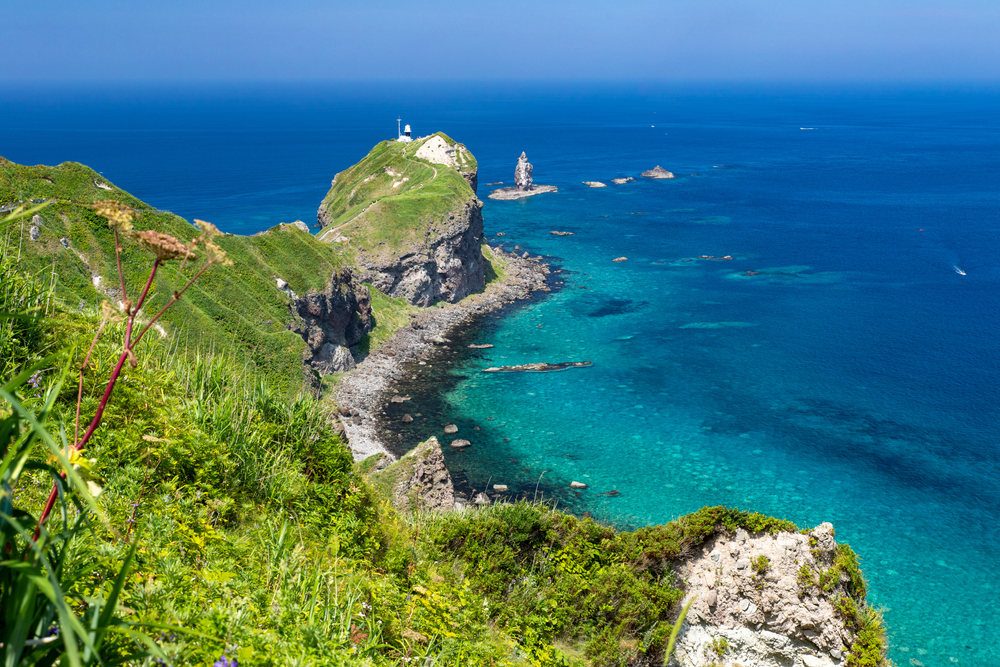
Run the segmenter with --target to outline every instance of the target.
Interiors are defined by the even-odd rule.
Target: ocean
[[[153,206],[214,222],[227,232],[250,234],[297,218],[311,223],[334,174],[359,160],[376,142],[395,136],[398,115],[419,135],[441,130],[467,145],[477,158],[486,232],[493,241],[545,256],[553,266],[553,292],[483,321],[462,335],[461,342],[494,343],[494,349],[460,352],[434,364],[435,380],[413,387],[409,408],[455,423],[474,447],[447,454],[449,467],[469,489],[505,482],[513,495],[539,495],[624,528],[663,522],[706,505],[724,504],[775,515],[809,527],[828,520],[862,558],[872,603],[885,609],[894,660],[901,665],[1000,665],[1000,547],[1000,344],[1000,259],[1000,92],[989,89],[635,86],[500,86],[408,83],[390,87],[343,86],[15,88],[0,91],[0,156],[26,164],[82,161]],[[515,161],[523,150],[534,165],[535,183],[559,186],[559,192],[506,203],[488,200],[488,183],[512,181]],[[486,374],[482,368],[539,361],[592,361],[592,366],[551,373]],[[611,184],[660,164],[677,178]],[[436,423],[396,439],[438,433]],[[567,488],[573,479],[589,485],[578,493]]]

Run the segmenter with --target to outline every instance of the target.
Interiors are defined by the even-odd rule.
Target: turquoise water
[[[452,420],[475,446],[447,458],[459,481],[473,488],[502,481],[517,495],[541,493],[572,509],[627,527],[668,520],[704,505],[728,504],[788,518],[804,526],[830,520],[863,558],[874,604],[886,607],[894,658],[900,665],[1000,665],[998,569],[1000,398],[1000,262],[995,255],[1000,235],[1000,96],[994,91],[939,91],[553,88],[528,90],[441,86],[374,91],[297,89],[67,93],[61,97],[6,91],[0,97],[0,156],[26,163],[80,160],[156,206],[215,221],[229,231],[252,233],[283,220],[311,220],[331,178],[393,132],[398,112],[421,133],[441,128],[468,145],[480,161],[480,183],[511,180],[515,157],[527,150],[537,183],[558,185],[560,193],[484,205],[487,234],[512,246],[553,257],[555,292],[480,323],[459,341],[496,344],[494,350],[450,352],[432,363],[431,377],[404,388],[415,397],[407,409],[431,417],[395,438],[402,448]],[[588,360],[593,366],[546,374],[483,374],[487,365]],[[657,163],[679,175],[675,180],[611,185],[609,179],[637,174]],[[591,485],[579,494],[567,489],[573,479]],[[583,180],[609,181],[607,189],[589,189]],[[699,255],[732,256],[733,260],[700,260]]]

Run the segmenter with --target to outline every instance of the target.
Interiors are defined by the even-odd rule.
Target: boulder
[[[508,486],[503,484],[494,484],[492,489],[496,492],[501,493],[506,493],[508,490]]]
[[[471,446],[471,442],[467,440],[463,439],[456,439],[451,442],[450,445],[452,447],[459,450],[464,449]]]
[[[444,432],[447,434],[453,434],[457,433],[458,429],[456,425],[449,423],[444,426]]]
[[[410,414],[404,414],[402,418],[401,417],[401,422],[407,424],[411,423],[415,420],[414,419]]]
[[[571,488],[576,489],[584,489],[588,488],[588,485],[584,483],[576,481],[571,481],[570,486]]]

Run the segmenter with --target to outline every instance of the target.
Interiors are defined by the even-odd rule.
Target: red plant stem
[[[213,263],[209,262],[204,265],[187,283],[180,291],[176,292],[169,302],[151,319],[132,343],[130,349],[133,349],[140,341],[147,332],[164,313],[169,308],[181,298],[183,294]]]
[[[77,450],[82,449],[92,436],[99,425],[115,385],[131,350],[129,344],[135,316],[144,301],[155,276],[160,262],[157,258],[151,271],[144,290],[138,304],[129,315],[127,322],[126,335],[126,345],[112,373],[93,419],[82,439],[76,440],[70,450]],[[41,528],[51,512],[58,494],[57,487],[55,483],[46,504],[39,518],[35,537],[36,541]],[[82,386],[82,369],[81,371],[81,388]]]
[[[153,282],[155,275],[160,264],[162,262],[158,257],[155,261],[144,289],[137,304],[134,308],[134,314],[137,314],[141,309],[145,301],[150,288]],[[129,347],[129,340],[126,338],[126,347]]]
[[[89,364],[90,358],[98,340],[107,322],[107,319],[103,319],[93,339],[85,359],[80,368],[79,376],[78,399],[76,408],[76,412],[74,434],[74,448],[79,441],[79,426],[83,387],[83,375],[86,368]]]

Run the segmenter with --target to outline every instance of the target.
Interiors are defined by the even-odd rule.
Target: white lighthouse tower
[[[412,142],[411,132],[411,128],[409,124],[405,125],[405,126],[401,132],[400,129],[401,118],[397,118],[397,127],[398,137],[397,141],[400,142],[407,143]]]

